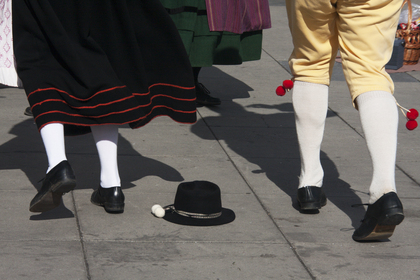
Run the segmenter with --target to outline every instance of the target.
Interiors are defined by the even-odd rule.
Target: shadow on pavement
[[[295,200],[300,170],[299,148],[295,129],[293,107],[291,103],[275,104],[259,104],[249,105],[248,108],[257,108],[270,109],[275,113],[267,115],[251,112],[242,106],[234,102],[234,98],[249,98],[249,91],[254,90],[244,83],[218,69],[212,68],[211,71],[207,71],[207,75],[217,75],[217,86],[206,81],[205,85],[212,88],[225,89],[225,84],[231,84],[230,89],[235,91],[228,91],[226,95],[220,93],[218,97],[224,99],[221,106],[207,108],[218,114],[218,116],[204,117],[196,124],[191,127],[192,132],[202,138],[207,137],[200,134],[197,128],[205,123],[217,138],[217,140],[225,142],[228,148],[245,159],[250,163],[257,165],[259,169],[253,170],[252,173],[263,173],[286,194],[290,196],[290,206],[299,211]],[[340,179],[340,175],[334,163],[325,152],[321,151],[321,159],[325,174],[324,186],[329,202],[334,204],[351,219],[353,227],[358,227],[364,212],[363,208],[351,208],[351,204],[361,203],[360,199],[348,183]],[[239,120],[254,120],[260,118],[264,120],[267,126],[263,128],[242,124],[238,126],[228,122],[229,118],[233,119],[233,114]],[[329,111],[327,117],[336,117],[335,112]],[[262,135],[268,131],[272,135]],[[277,122],[275,126],[270,126],[273,122]],[[213,81],[210,76],[207,81]],[[214,96],[218,94],[216,89]],[[343,204],[343,195],[345,199]]]
[[[0,153],[3,159],[0,163],[0,170],[9,170],[18,169],[23,171],[37,192],[41,187],[43,178],[48,165],[43,144],[36,126],[32,118],[28,118],[14,126],[9,132],[9,134],[16,136],[0,146]],[[182,182],[184,179],[181,174],[174,168],[157,160],[145,157],[138,153],[132,146],[129,141],[120,135],[118,148],[125,152],[119,155],[119,167],[123,190],[137,186],[133,182],[148,176],[156,176],[168,181]],[[96,189],[99,184],[99,176],[100,167],[96,147],[91,134],[80,136],[66,137],[66,149],[68,159],[74,170],[77,180],[77,185],[76,190],[85,189]],[[61,203],[59,207],[51,211],[31,216],[30,220],[37,220],[54,219],[74,217],[73,213]]]

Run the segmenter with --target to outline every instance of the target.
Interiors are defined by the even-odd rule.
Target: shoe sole
[[[325,201],[324,203],[318,202],[314,202],[302,203],[298,201],[299,206],[301,210],[316,210],[320,209],[327,204],[326,203]]]
[[[303,210],[317,210],[322,208],[321,203],[299,203],[300,209]]]
[[[125,203],[119,203],[119,204],[103,202],[105,203],[94,201],[91,197],[91,203],[95,205],[104,207],[105,211],[109,213],[113,213],[115,214],[124,212]]]
[[[105,211],[109,213],[122,213],[124,212],[124,208],[125,204],[120,204],[104,203],[103,208],[104,206]]]
[[[357,238],[353,237],[354,241],[371,241],[378,240],[387,239],[392,236],[396,226],[400,224],[404,219],[404,215],[402,209],[392,209],[388,213],[380,217],[378,223],[372,231],[365,237],[361,238]]]
[[[29,211],[34,212],[45,212],[53,209],[59,206],[61,202],[61,199],[64,194],[69,192],[75,189],[76,185],[76,179],[68,179],[65,181],[61,181],[57,183],[51,187],[50,191],[47,192],[37,200],[31,203]]]

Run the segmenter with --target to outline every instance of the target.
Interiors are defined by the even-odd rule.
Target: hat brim
[[[169,222],[181,225],[194,226],[214,226],[226,224],[231,222],[235,220],[236,216],[232,210],[226,208],[222,208],[222,215],[216,218],[206,219],[194,218],[183,216],[171,210],[166,210],[163,219]]]

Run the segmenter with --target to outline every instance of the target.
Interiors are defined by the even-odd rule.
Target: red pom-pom
[[[276,93],[278,96],[284,96],[286,92],[285,88],[283,86],[279,86],[278,88],[277,86]]]
[[[419,115],[418,111],[415,109],[410,109],[407,113],[406,115],[409,120],[415,120]]]
[[[406,128],[409,130],[415,130],[413,129],[417,128],[418,124],[417,121],[413,120],[409,120],[406,124]]]
[[[284,80],[283,83],[283,87],[288,90],[292,89],[294,84],[292,80]]]

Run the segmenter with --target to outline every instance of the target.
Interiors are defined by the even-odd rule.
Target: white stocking
[[[48,168],[47,173],[58,164],[63,160],[67,160],[65,151],[64,128],[63,124],[57,123],[51,123],[43,127],[40,131],[41,136],[46,152],[48,160]]]
[[[118,168],[117,159],[118,132],[118,127],[113,125],[103,125],[99,126],[92,126],[91,128],[98,152],[100,161],[101,168],[100,177],[100,185],[104,188],[119,187],[121,185]]]
[[[328,109],[328,86],[326,85],[311,83],[296,81],[294,85],[293,94],[293,104],[295,113],[297,134],[300,149],[301,163],[301,170],[299,188],[307,186],[315,186],[322,187],[324,173],[320,161],[320,152],[324,131],[326,117]]]
[[[398,109],[394,97],[389,92],[381,91],[370,91],[357,96],[356,101],[359,111],[361,122],[365,136],[368,149],[372,160],[373,168],[373,172],[372,181],[369,189],[370,197],[369,203],[372,204],[384,194],[392,191],[396,193],[395,178],[395,169],[397,142],[398,116]]]

